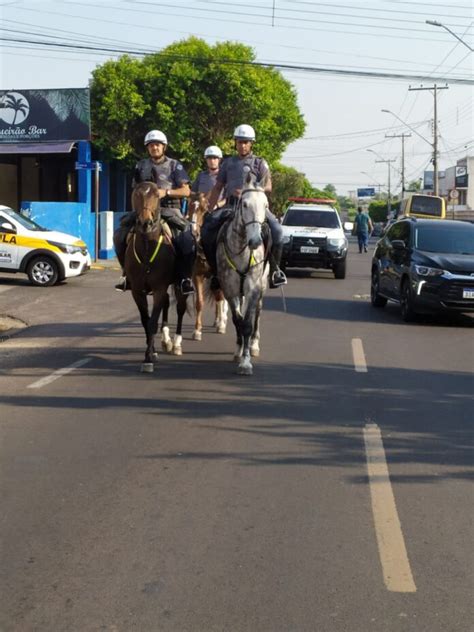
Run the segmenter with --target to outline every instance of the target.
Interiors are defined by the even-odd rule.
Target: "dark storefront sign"
[[[466,166],[456,166],[455,175],[455,188],[468,188],[468,174]]]
[[[90,96],[88,87],[79,89],[60,89],[42,90],[0,91],[0,144],[36,143],[41,142],[90,140]]]
[[[358,198],[367,197],[371,197],[375,196],[375,188],[369,187],[365,188],[358,188],[357,191],[357,196]]]
[[[426,191],[433,191],[434,189],[434,172],[432,171],[425,171],[424,174],[424,178],[423,189]]]

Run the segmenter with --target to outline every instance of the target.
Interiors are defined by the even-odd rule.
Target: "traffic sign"
[[[454,200],[458,198],[459,196],[459,192],[455,189],[454,189],[450,191],[449,194],[450,199]]]
[[[101,171],[102,169],[102,163],[98,161],[94,161],[92,162],[75,162],[75,166],[76,170],[96,170]]]

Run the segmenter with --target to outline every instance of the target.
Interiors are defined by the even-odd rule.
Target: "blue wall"
[[[28,217],[42,226],[49,229],[58,231],[72,235],[82,239],[86,243],[92,258],[95,258],[95,214],[90,212],[90,206],[85,203],[61,202],[22,202],[22,209]]]

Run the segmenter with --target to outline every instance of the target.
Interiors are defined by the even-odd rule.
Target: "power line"
[[[294,64],[287,64],[276,62],[264,62],[223,59],[202,58],[187,56],[161,54],[162,59],[168,61],[186,61],[201,64],[209,65],[213,64],[249,66],[271,68],[279,70],[287,70],[323,74],[333,74],[346,76],[388,78],[394,79],[419,81],[422,76],[415,74],[408,74],[388,72],[340,69],[334,68],[309,66]],[[73,44],[57,42],[46,42],[39,40],[27,40],[5,37],[0,37],[0,41],[28,44],[49,48],[53,48],[107,52],[118,54],[127,54],[141,56],[148,53],[146,51],[121,48],[114,48],[90,46],[83,44]],[[463,85],[474,85],[474,80],[455,77],[437,77],[436,80]],[[150,49],[149,54],[158,52]]]

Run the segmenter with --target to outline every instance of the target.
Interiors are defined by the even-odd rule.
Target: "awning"
[[[8,143],[6,144],[0,143],[0,154],[38,154],[61,153],[70,153],[75,143],[74,141],[51,143],[46,142],[40,143]]]

